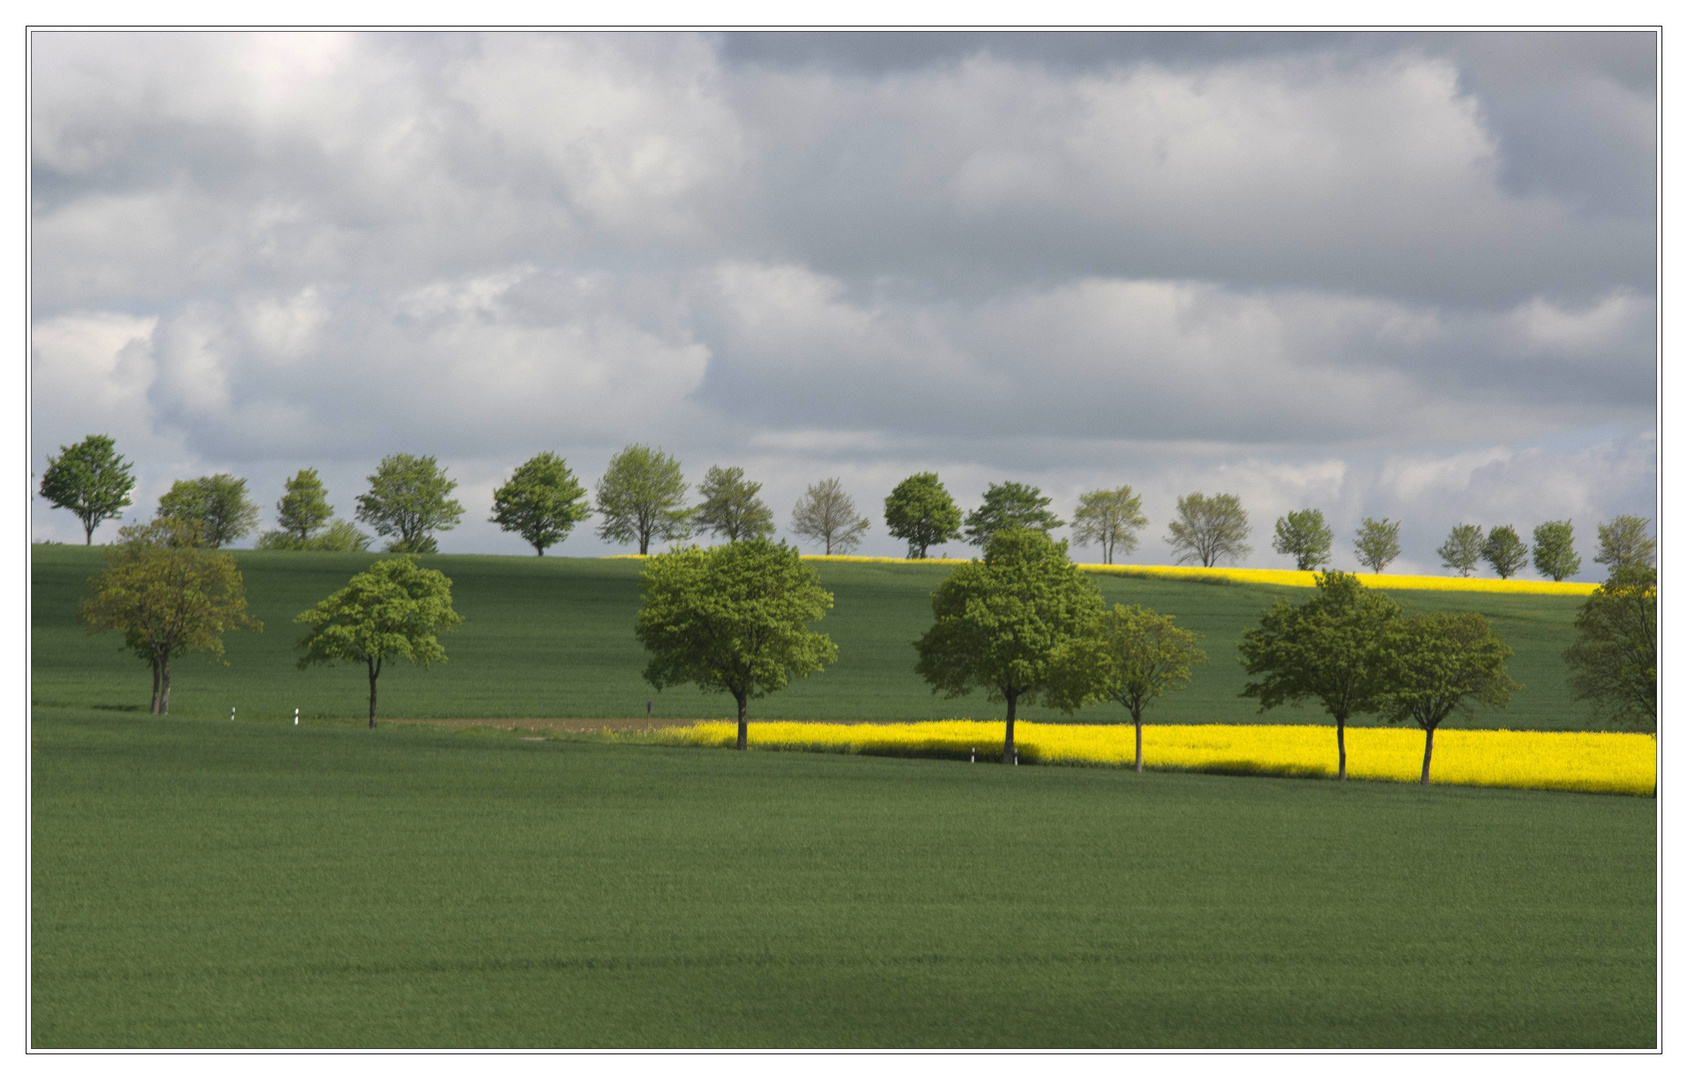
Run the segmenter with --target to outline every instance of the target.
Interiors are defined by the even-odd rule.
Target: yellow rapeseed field
[[[1431,771],[1431,783],[1649,795],[1655,786],[1656,741],[1652,735],[1627,733],[1446,730],[1437,733]],[[1312,725],[1145,725],[1144,755],[1147,768],[1308,776],[1336,775],[1335,727]],[[751,722],[748,741],[753,749],[778,749],[966,759],[975,747],[982,762],[1000,757],[1003,734],[1002,722],[954,720],[903,724],[839,724],[796,722]],[[1021,721],[1015,727],[1022,762],[1128,768],[1134,761],[1134,729],[1129,725],[1044,724]],[[1417,729],[1350,727],[1346,733],[1350,777],[1416,783],[1422,763],[1423,733]],[[733,746],[737,727],[732,722],[704,722],[693,726],[667,728],[660,734],[665,741],[708,746]]]

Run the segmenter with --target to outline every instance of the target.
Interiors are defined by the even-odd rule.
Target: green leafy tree
[[[246,481],[226,473],[189,480],[178,480],[159,502],[158,517],[201,522],[201,540],[206,547],[219,548],[250,533],[258,524],[259,508],[246,495]]]
[[[326,499],[326,490],[315,469],[302,469],[286,482],[284,494],[276,505],[278,524],[281,530],[296,538],[301,549],[309,546],[314,534],[333,518],[333,509]]]
[[[371,525],[379,536],[394,537],[386,546],[389,552],[423,554],[438,550],[432,533],[451,530],[459,523],[464,512],[461,504],[450,497],[458,482],[448,478],[434,456],[416,456],[400,453],[384,457],[375,473],[369,475],[370,491],[357,497],[357,519]]]
[[[687,489],[679,464],[674,458],[642,444],[632,444],[613,456],[596,487],[596,510],[602,520],[596,532],[601,539],[623,544],[637,541],[640,555],[647,555],[652,540],[681,540],[691,535],[690,511],[683,505]]]
[[[1615,725],[1651,731],[1657,727],[1657,573],[1650,565],[1636,564],[1615,568],[1606,582],[1596,588],[1576,616],[1577,639],[1563,655],[1571,670],[1572,697],[1589,702],[1597,717]]]
[[[1375,573],[1382,573],[1385,568],[1400,555],[1399,534],[1400,522],[1391,522],[1386,518],[1380,521],[1367,517],[1357,531],[1354,545],[1357,558],[1361,564],[1368,567]]]
[[[1655,566],[1655,541],[1646,534],[1651,519],[1636,515],[1619,515],[1610,522],[1597,526],[1601,552],[1595,556],[1594,561],[1607,566],[1611,570],[1636,566]]]
[[[847,553],[858,546],[862,536],[871,526],[870,520],[860,515],[852,499],[844,490],[840,480],[830,478],[810,485],[793,509],[791,530],[795,535],[822,542],[827,555]]]
[[[885,518],[889,535],[908,542],[908,558],[925,559],[931,547],[961,537],[962,514],[936,473],[923,473],[910,476],[896,486],[885,501]]]
[[[1483,544],[1483,556],[1503,580],[1509,578],[1528,563],[1529,550],[1512,526],[1506,525],[1493,528]]]
[[[334,519],[320,532],[301,542],[295,534],[281,530],[271,530],[261,534],[255,546],[261,550],[360,551],[367,551],[371,544],[371,537],[357,528],[354,524],[343,519]]]
[[[129,463],[115,452],[113,439],[102,435],[89,435],[81,442],[69,447],[61,446],[59,457],[48,457],[38,492],[54,507],[68,509],[78,517],[85,529],[85,545],[91,545],[92,533],[102,521],[118,517],[122,509],[132,505],[129,496],[135,484]]]
[[[1329,562],[1333,533],[1326,523],[1321,511],[1316,508],[1289,512],[1277,520],[1273,546],[1276,552],[1295,557],[1297,570],[1307,571]]]
[[[1073,519],[1073,542],[1081,546],[1101,546],[1105,564],[1111,564],[1116,549],[1127,554],[1137,548],[1137,532],[1148,524],[1148,519],[1141,511],[1141,498],[1134,494],[1129,484],[1113,490],[1098,490],[1082,494]]]
[[[697,490],[702,502],[692,510],[692,524],[698,532],[719,535],[729,542],[771,537],[776,530],[773,513],[757,495],[761,484],[745,480],[743,470],[736,467],[724,469],[712,465]]]
[[[248,616],[242,578],[231,555],[204,551],[200,522],[161,519],[144,525],[133,525],[120,530],[118,543],[106,553],[106,569],[90,582],[92,593],[79,607],[78,617],[87,624],[89,634],[115,630],[123,632],[126,647],[151,666],[154,678],[150,712],[161,716],[169,712],[172,658],[195,651],[219,659],[223,654],[222,634],[238,629],[262,630],[262,624]]]
[[[970,544],[983,548],[987,547],[992,536],[1005,529],[1029,529],[1048,533],[1065,523],[1046,508],[1052,500],[1035,487],[1014,482],[1006,482],[989,486],[984,493],[982,505],[966,515],[964,534]]]
[[[517,533],[535,548],[541,558],[546,548],[560,544],[578,523],[590,516],[585,489],[577,480],[564,459],[550,452],[542,452],[518,467],[506,483],[493,492],[493,521],[505,531]]]
[[[705,549],[690,547],[652,557],[641,574],[642,603],[634,631],[651,656],[643,677],[658,689],[692,682],[706,692],[728,692],[737,703],[738,749],[748,748],[747,703],[785,687],[793,677],[805,677],[837,659],[837,646],[824,634],[807,629],[833,606],[833,596],[821,588],[815,569],[802,563],[796,547],[758,537]]]
[[[1068,559],[1066,542],[1057,543],[1039,530],[1005,529],[993,536],[983,558],[957,567],[932,593],[934,624],[916,643],[919,658],[915,669],[938,691],[953,699],[983,687],[991,701],[1007,705],[1003,764],[1014,761],[1014,727],[1019,703],[1033,704],[1049,686],[1057,653],[1074,638],[1094,635],[1104,607],[1096,585]],[[1053,704],[1068,709],[1085,693],[1067,680]]]
[[[1507,675],[1504,664],[1514,651],[1492,632],[1482,614],[1445,612],[1409,616],[1399,629],[1390,653],[1389,687],[1380,713],[1391,723],[1411,720],[1426,733],[1420,783],[1427,786],[1431,767],[1434,734],[1440,724],[1457,710],[1470,713],[1473,703],[1504,709],[1512,693],[1522,688]]]
[[[1075,707],[1095,701],[1109,700],[1124,706],[1133,718],[1136,737],[1136,771],[1143,771],[1142,729],[1144,709],[1165,692],[1187,687],[1194,666],[1208,661],[1196,633],[1175,626],[1173,618],[1136,605],[1115,605],[1111,613],[1103,617],[1096,633],[1073,638],[1057,655],[1052,664],[1050,703],[1060,707]]]
[[[1252,548],[1244,542],[1250,531],[1246,512],[1235,494],[1219,494],[1209,498],[1198,492],[1177,499],[1179,520],[1170,523],[1167,541],[1178,555],[1177,563],[1199,561],[1203,567],[1212,567],[1221,559],[1239,561],[1251,554]]]
[[[1458,570],[1460,577],[1468,577],[1482,557],[1485,540],[1481,527],[1467,524],[1458,524],[1451,530],[1449,538],[1437,552],[1443,561],[1442,565],[1446,568]]]
[[[297,646],[303,653],[297,664],[302,671],[314,664],[365,663],[369,688],[368,727],[376,727],[378,678],[387,659],[407,660],[425,666],[448,659],[437,637],[464,620],[453,610],[449,579],[439,572],[419,566],[412,554],[376,561],[368,570],[354,575],[346,586],[294,619],[311,627]]]
[[[1339,762],[1338,779],[1346,779],[1345,727],[1352,716],[1381,711],[1389,688],[1389,652],[1401,615],[1400,606],[1386,595],[1364,587],[1355,575],[1331,571],[1316,575],[1316,594],[1303,604],[1293,605],[1281,599],[1263,615],[1259,626],[1245,631],[1238,650],[1248,675],[1261,677],[1245,685],[1243,696],[1258,699],[1261,712],[1284,705],[1298,705],[1309,699],[1318,701],[1336,722]]]
[[[1533,533],[1534,546],[1533,561],[1536,569],[1544,576],[1558,582],[1577,573],[1582,565],[1575,551],[1571,523],[1568,519],[1561,521],[1551,521],[1536,527]]]

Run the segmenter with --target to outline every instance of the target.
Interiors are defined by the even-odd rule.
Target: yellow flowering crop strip
[[[1643,795],[1655,791],[1656,742],[1652,735],[1630,733],[1445,730],[1437,733],[1431,769],[1431,783]],[[1318,777],[1336,775],[1335,728],[1321,725],[1147,725],[1144,729],[1145,766],[1156,769]],[[902,724],[840,724],[768,721],[749,724],[750,747],[760,749],[966,759],[974,748],[985,762],[1001,756],[1002,722],[951,720]],[[1134,761],[1132,726],[1020,723],[1016,725],[1016,741],[1024,762],[1128,768]],[[1419,729],[1349,727],[1347,734],[1349,775],[1356,779],[1417,782],[1422,762],[1423,734]],[[733,746],[737,727],[731,722],[703,722],[692,726],[667,728],[658,733],[661,741],[702,746]]]

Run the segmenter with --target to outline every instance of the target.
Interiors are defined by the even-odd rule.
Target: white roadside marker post
[[[294,724],[296,727],[299,723],[299,710],[296,706],[294,713]]]
[[[970,763],[976,763],[976,747],[972,747],[974,748],[970,748]]]
[[[231,706],[231,714],[230,718],[231,722],[235,719],[235,714],[236,710],[235,707]]]

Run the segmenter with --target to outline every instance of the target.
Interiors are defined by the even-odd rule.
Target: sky
[[[1597,580],[1595,523],[1626,512],[1655,517],[1657,365],[1657,39],[1632,32],[1353,33],[31,33],[31,469],[90,433],[111,434],[139,477],[129,520],[148,517],[174,480],[225,471],[244,477],[269,529],[287,476],[316,467],[343,517],[384,455],[434,454],[459,484],[463,524],[438,536],[441,551],[520,554],[533,549],[488,521],[493,489],[534,453],[560,453],[589,489],[623,446],[645,442],[677,457],[694,486],[711,465],[743,467],[784,527],[807,484],[837,476],[872,523],[859,554],[903,555],[883,523],[883,499],[904,476],[935,470],[964,510],[1001,480],[1038,485],[1068,521],[1081,492],[1131,484],[1150,520],[1128,562],[1172,562],[1166,532],[1181,494],[1236,493],[1250,515],[1251,567],[1292,567],[1271,545],[1274,521],[1291,509],[1320,508],[1335,531],[1334,566],[1358,568],[1350,540],[1364,516],[1402,521],[1399,572],[1444,573],[1435,552],[1452,527],[1573,521],[1586,580]],[[34,498],[31,537],[80,543],[77,519]],[[630,550],[597,539],[591,518],[550,554],[590,557]]]

